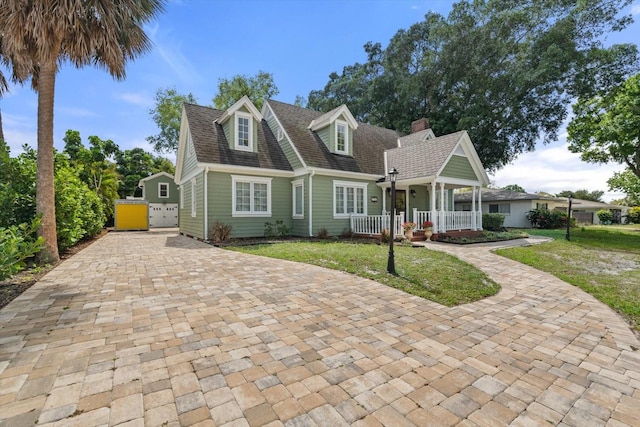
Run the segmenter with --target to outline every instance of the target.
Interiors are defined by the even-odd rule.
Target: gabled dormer
[[[308,127],[311,131],[315,132],[328,148],[331,153],[343,155],[353,156],[353,132],[358,128],[358,124],[346,105],[343,104],[313,120]]]
[[[263,117],[249,98],[245,95],[221,115],[215,122],[222,126],[226,138],[229,143],[229,147],[233,150],[258,153],[257,141],[258,127]]]

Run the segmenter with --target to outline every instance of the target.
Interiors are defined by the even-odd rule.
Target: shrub
[[[567,223],[567,214],[561,211],[541,209],[535,209],[527,212],[526,217],[531,223],[533,227],[545,229],[554,229],[566,227]],[[572,218],[572,226],[575,226],[575,218]]]
[[[17,226],[13,226],[6,228],[0,228],[0,280],[3,280],[22,270],[26,265],[25,260],[30,258],[37,254],[43,247],[44,241],[42,237],[35,237],[37,228],[40,226],[40,219],[34,219],[30,224],[24,223]]]
[[[273,225],[270,221],[265,223],[265,227],[264,236],[268,238],[279,237],[284,237],[290,235],[291,229],[284,224],[284,221],[278,219]]]
[[[390,236],[389,229],[386,229],[386,228],[381,231],[381,243],[389,243]]]
[[[56,196],[56,224],[59,250],[63,251],[74,245],[82,239],[95,236],[102,228],[106,220],[101,200],[97,194],[88,187],[86,183],[82,182],[73,168],[64,166],[57,168],[54,181]]]
[[[328,239],[329,235],[328,231],[327,229],[323,227],[324,228],[319,229],[318,234],[318,238],[323,239]]]
[[[610,225],[613,219],[613,216],[612,212],[608,209],[602,209],[595,212],[598,217],[601,224]]]
[[[232,229],[232,225],[222,223],[222,222],[217,221],[209,227],[209,240],[212,240],[217,243],[220,242],[225,242],[229,240]]]
[[[505,218],[505,216],[501,214],[493,213],[486,213],[482,215],[482,223],[483,229],[491,231],[502,231]]]
[[[640,206],[635,206],[637,207],[633,207],[628,211],[627,218],[627,222],[631,223],[640,224]]]

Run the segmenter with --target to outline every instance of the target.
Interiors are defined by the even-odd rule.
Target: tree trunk
[[[56,262],[60,259],[58,251],[57,242],[55,207],[54,176],[53,131],[53,115],[56,67],[55,62],[41,65],[38,77],[38,83],[37,148],[36,202],[36,212],[41,215],[42,223],[37,233],[45,239],[45,246],[38,256],[39,261],[47,263]]]
[[[4,135],[3,131],[2,122],[1,109],[0,111],[0,140],[3,141],[4,141]]]

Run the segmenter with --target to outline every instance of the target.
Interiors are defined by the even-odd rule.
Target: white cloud
[[[190,61],[183,55],[181,43],[171,40],[161,40],[164,36],[160,31],[160,26],[157,22],[155,25],[146,27],[145,30],[154,45],[154,51],[158,53],[176,75],[183,81],[192,84],[196,81],[201,81],[203,80]]]
[[[122,93],[115,94],[115,98],[119,99],[134,105],[146,107],[153,105],[154,100],[145,94],[141,93],[126,92]]]
[[[605,191],[604,200],[609,201],[613,199],[625,197],[623,193],[610,192],[606,181],[616,172],[624,170],[624,166],[617,164],[592,164],[581,161],[579,154],[569,152],[566,144],[558,146],[540,148],[534,152],[524,154],[511,164],[496,172],[493,178],[494,183],[498,188],[511,184],[518,184],[528,192],[537,192],[541,191],[554,194],[566,190],[588,189],[589,191],[600,190]]]
[[[631,14],[634,15],[640,15],[640,3],[635,3],[631,8]]]
[[[22,153],[22,144],[27,144],[35,148],[37,144],[37,130],[35,121],[30,117],[12,114],[8,114],[4,111],[2,114],[2,121],[4,137],[10,148],[12,157]]]

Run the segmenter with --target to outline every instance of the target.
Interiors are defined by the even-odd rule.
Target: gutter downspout
[[[207,232],[208,228],[208,177],[209,167],[206,167],[204,171],[204,200],[203,204],[204,216],[203,222],[204,226],[203,240],[207,242],[209,237]]]
[[[315,170],[312,170],[309,176],[309,237],[313,237],[313,202],[312,204],[313,196],[313,177],[315,174]]]

